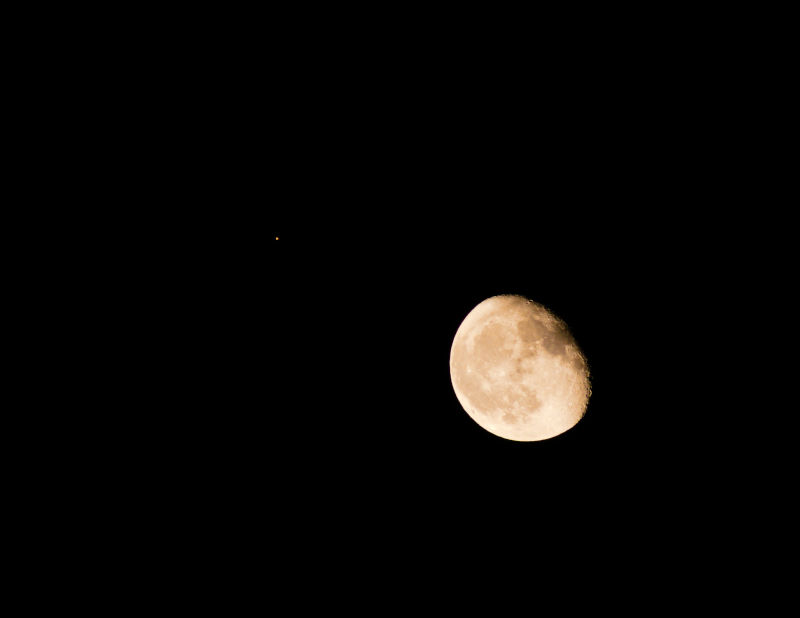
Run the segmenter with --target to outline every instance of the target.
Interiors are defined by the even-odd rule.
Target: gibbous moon
[[[451,379],[456,396],[464,409],[476,423],[488,431],[503,438],[519,441],[539,441],[554,437],[572,428],[584,415],[591,392],[588,367],[585,358],[564,323],[542,306],[524,297],[515,295],[501,295],[484,300],[469,313],[458,329],[451,348],[450,361]]]

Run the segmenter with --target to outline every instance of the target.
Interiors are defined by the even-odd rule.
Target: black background
[[[775,427],[758,421],[768,388],[746,400],[755,375],[778,364],[745,347],[783,334],[756,310],[781,295],[771,283],[787,245],[773,240],[787,219],[775,211],[772,176],[786,168],[786,160],[769,161],[757,137],[770,131],[770,113],[747,107],[762,91],[742,84],[745,62],[701,62],[670,44],[642,54],[649,30],[626,42],[602,35],[579,48],[561,37],[508,36],[500,46],[464,31],[469,43],[422,48],[404,39],[378,54],[376,41],[349,44],[345,36],[303,45],[300,35],[212,37],[181,22],[180,31],[204,40],[143,61],[136,46],[107,60],[109,66],[54,84],[54,93],[91,116],[97,135],[84,135],[81,122],[57,122],[52,158],[74,160],[81,170],[48,179],[63,196],[115,207],[60,215],[87,230],[100,248],[75,242],[81,268],[56,263],[80,300],[77,280],[90,271],[92,302],[73,305],[99,331],[92,382],[93,406],[116,414],[86,414],[77,428],[91,449],[67,448],[86,464],[87,485],[101,504],[91,522],[112,521],[151,571],[193,570],[297,599],[316,594],[324,603],[376,595],[402,605],[431,591],[469,601],[478,596],[555,595],[577,578],[590,603],[629,586],[660,602],[709,585],[703,570],[761,541],[730,528],[786,489],[771,481]],[[482,299],[508,293],[527,295],[565,320],[590,363],[592,394],[585,418],[566,434],[536,444],[507,441],[482,430],[461,408],[449,383],[449,349],[460,322]],[[102,96],[83,101],[84,83],[96,84]],[[59,218],[46,219],[58,234]]]

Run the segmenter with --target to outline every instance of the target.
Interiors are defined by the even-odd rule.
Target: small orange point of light
[[[276,235],[275,240],[279,240],[279,236],[278,238]]]

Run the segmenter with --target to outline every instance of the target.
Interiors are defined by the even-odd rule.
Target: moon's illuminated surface
[[[467,413],[484,429],[503,438],[520,441],[538,441],[554,437],[572,428],[584,416],[591,390],[586,360],[564,323],[542,306],[522,296],[504,295],[489,298],[475,307],[462,322],[453,341],[450,358],[450,374],[456,396]]]

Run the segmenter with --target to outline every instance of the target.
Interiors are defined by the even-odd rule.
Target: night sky
[[[526,615],[574,615],[577,601],[593,613],[644,597],[629,615],[716,613],[717,598],[740,600],[736,574],[792,561],[785,538],[768,538],[796,490],[796,392],[796,363],[789,340],[797,320],[795,194],[778,181],[795,177],[793,67],[780,67],[795,37],[774,35],[780,15],[751,28],[751,9],[667,10],[564,6],[564,17],[516,15],[483,7],[346,7],[272,4],[251,15],[210,5],[80,16],[77,29],[48,9],[31,24],[50,22],[64,42],[44,31],[11,51],[25,78],[12,97],[32,115],[9,115],[26,147],[11,147],[12,162],[26,169],[20,210],[32,216],[31,242],[11,223],[6,234],[24,246],[10,251],[10,274],[28,281],[22,292],[9,288],[8,303],[31,303],[32,324],[8,323],[48,374],[10,356],[26,375],[23,415],[36,426],[24,457],[11,457],[11,480],[27,465],[43,469],[39,480],[21,482],[44,506],[10,497],[11,510],[38,516],[33,532],[10,528],[36,569],[13,565],[48,600],[68,602],[37,573],[50,570],[74,593],[89,596],[108,587],[94,573],[131,587],[116,602],[143,598],[143,589],[173,591],[176,606],[219,593],[224,616],[254,596],[259,610],[321,615],[449,616],[483,596],[493,601],[485,615],[502,616],[497,600],[519,599]],[[487,433],[461,407],[450,383],[449,351],[460,322],[481,301],[498,294],[526,295],[565,321],[588,362],[592,392],[585,416],[574,428],[548,441],[516,443]],[[742,558],[764,549],[784,552],[780,560]],[[711,608],[681,602],[706,591]],[[41,273],[25,274],[25,261],[44,264]],[[438,607],[424,602],[428,592],[445,601]],[[48,538],[73,544],[65,553]]]

